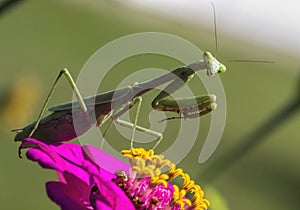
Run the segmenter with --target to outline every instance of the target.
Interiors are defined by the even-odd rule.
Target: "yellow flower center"
[[[131,171],[135,178],[140,178],[151,177],[151,185],[154,186],[161,184],[167,189],[169,183],[176,178],[179,177],[183,180],[182,186],[178,186],[172,183],[174,188],[173,196],[172,201],[172,205],[179,205],[180,209],[184,209],[185,204],[186,205],[198,210],[206,210],[210,206],[210,202],[204,198],[204,193],[200,186],[193,181],[188,174],[183,172],[182,168],[176,168],[176,165],[169,160],[165,159],[163,155],[155,155],[153,150],[148,151],[143,148],[133,148],[129,150],[125,150],[121,151],[124,156],[129,159],[131,167]],[[191,194],[191,200],[186,197],[187,193]],[[168,168],[167,172],[162,172],[164,168]],[[153,200],[154,205],[156,200]]]

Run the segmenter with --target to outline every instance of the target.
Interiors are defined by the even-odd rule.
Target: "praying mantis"
[[[14,129],[17,133],[14,139],[16,141],[22,141],[26,138],[31,137],[41,141],[55,143],[69,141],[83,134],[94,125],[101,126],[110,118],[114,121],[121,125],[132,128],[131,149],[133,145],[134,134],[136,130],[142,131],[149,134],[157,137],[157,142],[153,148],[157,146],[162,139],[162,135],[156,132],[137,125],[137,121],[142,95],[160,85],[170,82],[156,97],[152,102],[153,109],[160,111],[167,111],[179,113],[179,117],[168,118],[168,119],[183,118],[195,118],[206,114],[216,109],[216,96],[212,95],[206,95],[186,98],[176,99],[171,98],[170,94],[174,92],[180,88],[191,79],[197,71],[206,70],[208,76],[212,76],[218,73],[222,73],[226,71],[226,67],[222,64],[209,52],[204,52],[200,61],[176,69],[166,74],[153,79],[122,88],[85,98],[81,96],[72,77],[67,69],[62,69],[54,82],[37,120],[21,129]],[[46,117],[42,118],[51,97],[58,82],[62,75],[66,77],[74,92],[78,101],[63,104],[49,108],[52,113]],[[135,119],[133,123],[124,121],[118,118],[135,104],[138,104]],[[74,122],[80,124],[80,129],[74,129]]]

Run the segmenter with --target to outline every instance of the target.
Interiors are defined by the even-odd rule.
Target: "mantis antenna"
[[[240,59],[231,59],[227,61],[235,62],[239,62],[254,63],[276,63],[274,61],[270,61],[258,60],[254,60]]]
[[[218,48],[218,39],[217,24],[216,9],[214,4],[212,1],[210,2],[212,7],[213,12],[214,28],[215,45],[215,58],[217,58]],[[258,60],[241,59],[231,59],[227,61],[233,62],[237,62],[254,63],[267,63],[265,64],[272,63],[276,63],[272,61]]]
[[[217,27],[216,23],[217,25],[216,16],[216,12],[214,3],[211,1],[211,3],[213,11],[214,24],[214,28],[215,44],[215,58],[217,57],[218,47],[218,40],[217,31]]]

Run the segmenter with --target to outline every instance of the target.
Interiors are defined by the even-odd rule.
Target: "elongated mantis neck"
[[[171,81],[177,78],[181,78],[189,76],[195,73],[200,70],[206,70],[207,66],[203,59],[201,60],[193,63],[187,66],[184,66],[176,69],[162,76],[143,82],[133,85],[133,87],[140,93],[137,95],[141,95],[163,84]]]
[[[195,73],[200,70],[204,70],[204,69],[206,70],[207,69],[207,65],[205,61],[203,60],[199,61],[198,61],[191,64],[187,66],[188,68],[192,69]]]

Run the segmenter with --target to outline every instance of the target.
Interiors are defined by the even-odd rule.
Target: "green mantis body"
[[[208,52],[204,52],[202,60],[183,67],[178,68],[169,73],[153,79],[126,87],[86,98],[82,98],[71,76],[67,70],[63,69],[55,81],[53,86],[47,98],[37,121],[33,122],[22,129],[18,129],[15,137],[15,141],[22,141],[26,138],[31,137],[46,142],[62,142],[71,140],[81,135],[94,125],[100,126],[110,118],[118,122],[123,125],[155,135],[156,132],[151,132],[146,129],[136,125],[137,116],[134,123],[124,122],[118,118],[135,104],[140,103],[142,95],[162,84],[170,82],[168,86],[152,101],[152,106],[155,110],[176,112],[181,114],[180,118],[195,118],[210,112],[216,108],[215,99],[214,95],[199,96],[191,98],[185,98],[174,100],[169,95],[180,88],[193,77],[196,72],[200,70],[206,70],[209,77],[217,73],[226,72],[225,66],[218,61]],[[48,109],[53,112],[42,119],[42,116],[50,99],[58,80],[63,75],[65,75],[75,92],[78,102],[72,102],[56,106]],[[74,129],[74,122],[78,124],[79,129]]]

